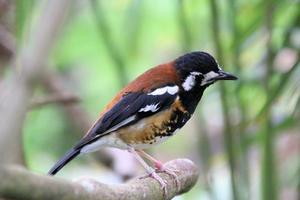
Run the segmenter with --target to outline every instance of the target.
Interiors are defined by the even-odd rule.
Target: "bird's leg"
[[[160,161],[156,159],[150,155],[145,152],[145,151],[139,149],[135,150],[139,153],[140,153],[141,156],[147,159],[153,163],[155,168],[159,170],[162,170],[163,166],[163,163]]]
[[[174,177],[176,183],[176,187],[177,187],[179,191],[180,186],[180,182],[176,173],[174,173],[179,171],[175,169],[172,169],[164,167],[163,163],[145,152],[146,151],[140,150],[136,150],[136,151],[141,154],[140,155],[152,162],[157,170],[160,172],[164,172],[172,176],[173,177]]]
[[[155,172],[155,169],[154,169],[145,162],[135,150],[135,149],[131,147],[127,150],[131,153],[132,153],[135,158],[144,168],[147,172],[149,176],[158,181],[161,186],[162,190],[163,188],[164,196],[166,196],[167,192],[166,182]]]

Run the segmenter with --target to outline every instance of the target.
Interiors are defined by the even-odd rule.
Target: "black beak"
[[[238,78],[232,74],[226,72],[222,70],[219,70],[218,73],[219,75],[213,78],[215,80],[237,80]]]

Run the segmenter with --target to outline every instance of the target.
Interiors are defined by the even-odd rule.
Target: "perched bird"
[[[137,160],[146,170],[150,176],[157,180],[165,191],[166,187],[165,181],[156,173],[155,169],[147,164],[142,157],[146,158],[153,163],[155,168],[171,175],[176,178],[176,174],[170,169],[165,169],[160,161],[145,153],[143,149],[151,147],[164,141],[174,135],[176,131],[183,127],[193,114],[200,100],[205,89],[210,85],[219,80],[235,80],[238,78],[233,75],[223,71],[214,58],[209,53],[197,51],[186,54],[168,63],[159,65],[147,71],[138,77],[119,92],[104,109],[97,120],[84,137],[51,168],[48,174],[53,175],[78,155],[95,151],[102,147],[113,147],[127,150],[132,153]]]

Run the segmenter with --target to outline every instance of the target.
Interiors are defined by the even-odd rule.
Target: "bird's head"
[[[219,80],[235,80],[238,78],[233,75],[222,70],[214,58],[209,54],[205,52],[197,51],[195,52],[188,53],[180,57],[175,60],[175,67],[180,78],[182,86],[185,91],[189,91],[195,88],[205,88]]]

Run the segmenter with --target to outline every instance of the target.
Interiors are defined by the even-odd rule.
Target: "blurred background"
[[[300,199],[300,78],[299,59],[300,37],[300,0],[168,0],[162,1],[140,0],[117,0],[111,1],[99,0],[74,0],[61,28],[47,63],[47,70],[33,96],[23,128],[23,154],[20,161],[32,171],[45,174],[56,161],[82,136],[97,117],[104,106],[124,85],[149,68],[174,59],[187,52],[197,50],[208,51],[217,58],[219,63],[225,70],[237,75],[240,80],[233,82],[216,83],[207,90],[192,119],[180,132],[165,143],[149,150],[151,154],[163,161],[179,158],[188,158],[194,161],[200,169],[200,177],[196,186],[188,193],[175,198],[183,200],[272,199],[293,200]],[[29,31],[41,14],[41,8],[45,1],[29,0],[0,0],[0,81],[19,69],[14,69],[15,55],[22,47],[28,38]],[[70,179],[86,176],[92,176],[106,183],[119,183],[144,172],[127,152],[113,149],[106,149],[100,152],[78,158],[65,167],[58,176]]]

